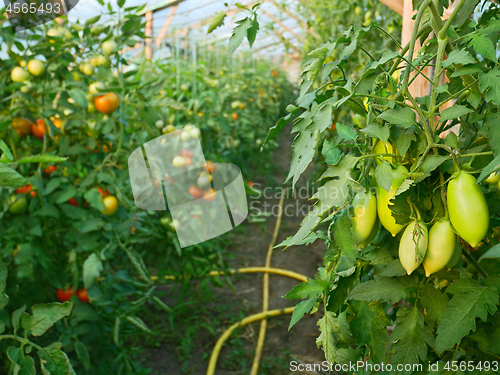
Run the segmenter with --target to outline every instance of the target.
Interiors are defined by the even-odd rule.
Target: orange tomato
[[[278,73],[277,70],[273,70],[272,73],[272,77],[276,77]]]
[[[247,182],[248,186],[253,187],[254,186],[254,182],[253,181],[249,181]]]
[[[189,194],[195,199],[199,199],[200,198],[204,195],[203,191],[198,188],[197,187],[193,185],[188,190]]]
[[[217,195],[214,189],[212,188],[211,188],[207,190],[203,193],[203,199],[209,202],[210,202],[215,200]]]
[[[36,191],[32,191],[34,190],[30,191],[30,194],[32,198],[36,197],[37,194]]]
[[[232,113],[232,119],[233,121],[237,119],[239,118],[237,117],[239,117],[237,113]]]
[[[192,159],[188,157],[185,156],[183,157],[184,161],[184,165],[192,165],[193,163],[192,164]]]
[[[60,119],[57,119],[53,120],[53,123],[56,128],[61,129],[62,125],[62,120]]]
[[[20,136],[21,137],[25,136],[31,133],[32,126],[32,122],[26,119],[22,118],[14,118],[12,122],[12,128],[17,131]]]
[[[110,114],[116,110],[119,106],[120,101],[118,96],[114,93],[106,93],[106,94],[98,96],[94,99],[94,105],[98,111],[104,114]]]
[[[90,302],[87,291],[86,289],[80,289],[82,290],[78,290],[77,295],[80,301],[85,303],[89,303]]]
[[[31,130],[34,136],[40,139],[43,139],[45,132],[45,128],[44,121],[41,119],[37,119],[36,122],[36,126],[35,124],[31,124]]]
[[[336,125],[334,124],[332,124],[330,128],[332,131],[335,130],[336,130]]]

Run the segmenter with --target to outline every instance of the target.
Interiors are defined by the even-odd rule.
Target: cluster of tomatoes
[[[437,272],[445,267],[453,268],[461,257],[461,246],[456,234],[474,249],[486,235],[489,225],[489,212],[485,197],[474,177],[470,174],[461,170],[455,173],[448,184],[446,195],[446,216],[436,220],[429,231],[422,219],[417,207],[411,203],[413,214],[410,223],[405,226],[397,223],[390,208],[392,204],[391,200],[405,180],[409,171],[404,165],[392,165],[392,183],[388,191],[377,184],[377,196],[370,191],[358,193],[353,200],[354,214],[352,218],[352,234],[356,246],[364,247],[374,239],[379,227],[378,222],[392,234],[393,238],[403,230],[399,245],[399,260],[409,275],[422,264],[427,276]],[[375,153],[392,153],[392,146],[389,142],[385,146],[379,142],[375,148]],[[378,157],[377,164],[382,164],[382,158]],[[388,162],[393,158],[386,158]]]
[[[189,194],[195,199],[203,198],[205,200],[210,202],[215,200],[217,195],[211,184],[212,182],[212,174],[216,169],[216,164],[207,161],[203,168],[204,169],[199,175],[196,181],[196,185],[190,186],[188,190]]]
[[[73,291],[74,290],[70,287],[66,289],[57,289],[56,294],[57,297],[60,302],[65,302],[71,299],[72,296],[76,295],[80,301],[86,303],[90,303],[90,300],[86,289],[81,289]]]

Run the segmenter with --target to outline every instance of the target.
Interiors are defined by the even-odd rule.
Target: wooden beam
[[[155,47],[156,49],[160,46],[162,39],[165,35],[170,25],[170,24],[174,17],[178,7],[178,3],[172,7],[166,20],[160,32],[156,38],[155,43]]]
[[[289,16],[298,22],[302,27],[302,28],[310,34],[319,39],[321,39],[321,38],[313,29],[308,26],[306,22],[302,20],[294,14],[287,9],[283,7],[281,7],[273,0],[268,0],[271,4],[275,5],[280,11],[283,11]]]
[[[275,22],[281,26],[284,30],[290,33],[296,37],[297,38],[303,41],[303,38],[296,33],[288,27],[282,22],[274,16],[271,14],[262,9],[260,9],[260,13],[261,12],[270,18]]]
[[[145,54],[147,59],[152,59],[153,51],[152,45],[153,41],[153,13],[154,12],[150,11],[145,14],[146,21],[145,30],[145,34],[148,38],[145,41]]]
[[[397,13],[401,16],[403,16],[404,10],[404,1],[406,0],[380,0],[381,4],[382,3]]]

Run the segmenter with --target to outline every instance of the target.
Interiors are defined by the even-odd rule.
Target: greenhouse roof
[[[203,45],[219,42],[228,42],[236,21],[250,14],[250,12],[235,6],[227,7],[224,0],[162,0],[148,3],[141,13],[145,15],[148,11],[153,13],[153,36],[156,53],[160,53],[162,46],[174,43],[176,39],[187,39],[191,42]],[[258,55],[264,57],[273,57],[298,52],[304,30],[306,20],[301,19],[298,12],[294,12],[297,6],[297,0],[284,1],[268,0],[260,7],[259,14],[260,32],[252,49]],[[68,15],[70,21],[80,20],[81,22],[97,15],[102,7],[97,0],[81,0],[78,4]],[[213,33],[207,34],[209,22],[216,13],[226,10],[227,16],[223,26],[217,28]],[[137,6],[145,3],[139,0],[127,0],[125,6]],[[242,0],[240,4],[249,8],[259,2],[252,0]],[[244,42],[240,48],[244,50],[249,48],[248,43]],[[116,1],[112,1],[112,6],[117,9]],[[287,48],[282,41],[286,41]]]

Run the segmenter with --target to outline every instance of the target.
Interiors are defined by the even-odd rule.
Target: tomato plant
[[[286,247],[322,240],[327,245],[323,263],[314,279],[296,286],[286,297],[304,300],[296,306],[290,326],[297,324],[304,314],[323,308],[323,316],[318,323],[321,333],[317,340],[328,361],[343,364],[365,361],[372,364],[413,365],[433,363],[438,371],[445,371],[448,361],[496,361],[500,355],[500,349],[496,345],[500,332],[499,292],[500,288],[500,243],[493,229],[499,226],[500,202],[495,172],[500,169],[499,100],[497,43],[500,9],[496,3],[457,1],[449,18],[442,21],[443,2],[424,0],[415,3],[417,10],[411,41],[399,50],[370,51],[365,48],[365,39],[386,38],[397,43],[384,29],[367,20],[362,28],[348,30],[341,36],[314,49],[307,57],[298,99],[286,109],[290,112],[269,131],[269,141],[292,119],[295,138],[289,179],[293,186],[311,161],[324,162],[314,208],[303,220],[300,230],[281,244]],[[368,198],[374,186],[377,191],[377,214],[382,226],[374,225]],[[412,84],[418,76],[430,84],[429,92],[418,98]],[[355,63],[359,53],[367,54],[368,62],[358,67]],[[371,227],[377,232],[366,245],[362,242]],[[423,68],[433,65],[433,75],[427,76]],[[419,373],[408,367],[402,373]],[[332,123],[336,124],[335,132],[328,131]],[[417,41],[421,41],[422,49],[416,50]]]
[[[271,124],[279,116],[292,90],[283,73],[272,79],[267,62],[251,62],[243,56],[234,60],[234,68],[213,62],[220,57],[208,49],[205,61],[199,60],[195,70],[191,61],[182,58],[162,61],[149,61],[143,58],[131,62],[118,52],[144,39],[144,26],[140,12],[144,7],[124,7],[120,1],[117,10],[109,7],[98,16],[83,22],[55,24],[42,25],[20,38],[2,24],[0,31],[2,50],[9,58],[0,55],[0,141],[0,284],[0,325],[13,329],[13,343],[0,334],[0,350],[19,353],[27,362],[13,365],[12,356],[4,357],[1,371],[12,366],[19,372],[27,372],[33,360],[38,368],[42,363],[30,354],[28,340],[41,348],[41,359],[65,358],[63,371],[101,375],[144,372],[139,354],[144,337],[158,337],[162,334],[149,325],[147,319],[151,311],[172,312],[161,299],[150,270],[163,274],[200,276],[227,266],[222,255],[223,239],[216,239],[184,249],[180,248],[175,232],[179,224],[169,219],[168,212],[146,211],[135,206],[126,163],[131,152],[163,134],[182,129],[182,140],[200,138],[206,158],[215,162],[241,163],[242,169],[251,170],[254,164],[262,165],[256,156]],[[210,201],[218,196],[211,187],[211,172],[216,164],[208,164],[198,177],[196,196]],[[192,163],[192,151],[187,149],[174,160],[179,169]],[[52,317],[43,332],[36,320]],[[241,103],[235,109],[230,106],[235,99]],[[69,290],[78,292],[77,297],[68,296]],[[31,308],[33,318],[23,318]]]

